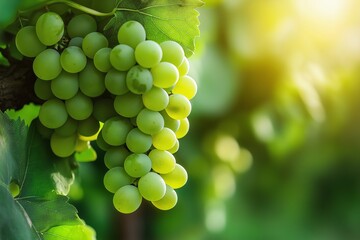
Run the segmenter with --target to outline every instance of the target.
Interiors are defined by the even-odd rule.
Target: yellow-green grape
[[[70,42],[69,40],[68,46],[75,46],[81,48],[82,48],[82,44],[83,38],[81,37],[75,37],[71,39],[70,38]]]
[[[84,70],[79,73],[79,87],[82,93],[89,97],[97,97],[101,95],[105,92],[105,82],[104,84],[105,75],[104,73],[97,70],[92,61],[89,61],[84,69]]]
[[[179,73],[177,68],[172,63],[166,62],[162,62],[158,64],[151,68],[151,72],[153,79],[153,85],[161,88],[168,88],[176,84],[179,78]]]
[[[174,156],[169,152],[167,151],[155,149],[154,149],[150,151],[149,155],[148,155],[151,160],[152,164],[152,169],[156,172],[161,174],[165,174],[170,172],[174,170],[176,162],[176,160]]]
[[[44,50],[46,49],[46,46],[42,43],[41,43],[36,34],[36,31],[34,26],[28,26],[21,28],[17,33],[15,39],[15,43],[18,50],[21,54],[27,57],[35,57],[39,54]]]
[[[128,119],[118,116],[120,117],[114,117],[109,119],[105,122],[103,127],[101,131],[102,136],[106,143],[112,146],[119,146],[123,144],[125,144],[127,135],[132,128],[132,126]]]
[[[128,175],[123,167],[116,167],[109,169],[104,176],[103,183],[105,187],[109,192],[114,193],[120,188],[127,185],[131,184],[134,180],[134,178]]]
[[[138,182],[138,188],[140,193],[143,197],[145,199],[149,201],[157,201],[164,197],[164,196],[166,192],[166,186],[165,182],[160,175],[154,172],[148,172],[148,173],[141,177]]]
[[[188,133],[190,126],[189,120],[186,118],[180,120],[180,125],[179,129],[175,132],[176,137],[179,139],[184,137]]]
[[[128,70],[136,64],[134,52],[133,48],[127,45],[123,44],[119,44],[112,49],[110,53],[110,62],[113,67],[117,70],[122,71],[126,71]]]
[[[60,99],[65,100],[69,99],[75,96],[79,90],[78,75],[73,73],[65,72],[67,71],[62,71],[56,78],[51,81],[51,90],[54,96],[55,96]]]
[[[127,94],[116,96],[116,97],[114,101],[114,108],[117,113],[122,116],[127,118],[131,118],[137,116],[139,112],[143,109],[143,104],[141,95],[135,94],[131,92],[125,93]]]
[[[174,41],[169,40],[161,43],[160,42],[160,46],[162,49],[163,54],[161,62],[169,62],[173,64],[177,67],[180,66],[183,61],[183,60],[185,57],[184,51],[180,44]]]
[[[134,49],[135,49],[137,45],[141,42],[145,41],[146,37],[146,33],[144,28],[141,23],[138,22],[133,20],[130,20],[121,25],[119,29],[117,37],[118,37],[118,42],[122,44],[126,44],[130,46]]]
[[[86,96],[80,92],[78,92],[74,97],[65,101],[66,110],[70,116],[76,120],[83,120],[88,118],[92,114],[93,108],[93,104],[92,99],[87,96]]]
[[[175,190],[169,186],[167,184],[166,187],[166,191],[164,197],[157,201],[152,201],[152,204],[157,208],[161,210],[169,210],[173,208],[177,203],[178,198]]]
[[[180,94],[184,95],[187,99],[191,100],[196,94],[197,92],[197,85],[194,79],[187,75],[180,77],[178,81],[172,90],[172,92],[176,94]]]
[[[111,69],[110,56],[111,48],[102,48],[95,53],[93,61],[94,61],[94,64],[97,69],[98,70],[102,72],[107,72]]]
[[[166,111],[162,111],[160,112],[163,117],[164,121],[164,127],[170,128],[173,132],[175,132],[179,129],[180,125],[180,120],[174,119],[169,116]]]
[[[131,155],[130,154],[129,150],[125,147],[124,146],[121,146],[117,147],[112,147],[107,150],[104,155],[104,160],[105,166],[109,169],[113,168],[114,167],[119,167],[124,165],[124,162],[127,156]]]
[[[149,70],[138,65],[134,65],[128,72],[126,78],[126,83],[129,90],[135,94],[142,94],[148,91],[152,88],[153,84],[153,78],[151,73]]]
[[[96,32],[97,28],[97,24],[94,18],[89,15],[85,14],[80,14],[75,16],[69,21],[69,22],[67,26],[67,32],[70,37],[70,38],[79,37],[84,37],[88,34],[92,32]]]
[[[39,119],[41,122],[45,127],[53,129],[61,127],[67,120],[68,116],[64,103],[61,100],[57,99],[50,99],[43,104],[40,109],[39,115]]]
[[[174,132],[170,129],[165,127],[157,133],[152,135],[153,145],[156,149],[163,150],[168,150],[172,148],[176,143],[176,136]]]
[[[124,162],[124,168],[127,174],[131,176],[136,178],[141,177],[150,172],[151,168],[151,161],[149,157],[145,154],[141,153],[140,154],[134,153],[132,154],[131,154],[127,157],[126,158]]]
[[[80,47],[76,46],[68,46],[68,47],[64,49],[60,56],[60,60],[62,68],[66,71],[70,73],[77,73],[81,71],[85,68],[87,61],[87,59],[83,51]]]
[[[179,149],[180,144],[178,138],[174,146],[168,150],[171,154],[175,154]]]
[[[70,136],[76,134],[78,127],[78,121],[75,120],[70,117],[68,117],[66,121],[61,127],[57,128],[54,131],[58,134],[56,135],[63,136],[63,137]]]
[[[144,93],[143,93],[142,97],[144,106],[148,109],[154,111],[161,111],[165,109],[168,104],[169,100],[169,96],[165,90],[164,89],[153,86],[150,90]]]
[[[165,174],[161,174],[161,177],[164,179],[165,183],[174,189],[177,189],[182,187],[186,184],[188,177],[186,170],[180,165],[178,164],[176,164],[174,169],[172,172]]]
[[[51,80],[55,78],[61,73],[62,69],[60,61],[60,55],[56,50],[52,49],[46,49],[36,56],[36,57],[33,62],[33,70],[36,76],[41,79],[44,80]]]
[[[169,103],[165,110],[170,117],[178,120],[183,119],[189,116],[191,112],[191,104],[189,100],[184,96],[180,94],[174,94],[169,97]]]
[[[114,195],[113,200],[113,204],[116,209],[120,212],[126,214],[132,213],[133,212],[137,210],[140,206],[142,201],[142,197],[137,187],[136,187],[132,185],[126,185],[117,190]]]
[[[94,135],[98,132],[100,128],[100,124],[99,121],[92,116],[90,116],[90,117],[84,120],[79,121],[78,124],[78,133],[82,136],[89,137]]]
[[[63,36],[64,32],[64,23],[61,17],[61,16],[56,13],[52,12],[46,12],[39,17],[36,23],[36,32],[39,39],[44,45],[49,46],[53,45],[60,41]]]
[[[77,141],[77,136],[76,134],[64,137],[59,135],[58,134],[54,132],[51,137],[50,140],[50,145],[52,150],[54,154],[60,157],[68,157],[72,155],[75,151],[75,149]]]
[[[38,78],[37,78],[34,84],[34,89],[35,95],[39,98],[43,100],[49,100],[49,99],[54,97],[54,96],[51,90],[51,81],[45,81]]]
[[[139,129],[144,133],[151,135],[156,133],[160,131],[164,126],[164,120],[162,116],[159,112],[150,110],[146,108],[143,108],[138,114],[136,118],[136,123]]]
[[[126,145],[128,149],[132,152],[137,153],[144,153],[148,151],[151,148],[152,144],[152,137],[149,135],[145,133],[144,133],[137,128],[133,128],[128,134],[126,140]]]
[[[185,56],[183,60],[183,61],[180,66],[178,66],[179,75],[182,76],[184,76],[188,74],[190,69],[190,65],[189,61]]]
[[[136,62],[140,65],[145,68],[151,68],[160,63],[162,56],[162,51],[160,46],[157,42],[150,40],[147,40],[140,42],[135,49],[135,56]]]
[[[108,41],[107,39],[102,33],[98,32],[91,32],[84,37],[82,44],[82,48],[86,56],[92,59],[97,51],[103,48],[104,48],[108,47]]]

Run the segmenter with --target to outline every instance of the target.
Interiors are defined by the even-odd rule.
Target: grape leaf
[[[124,0],[119,2],[118,10],[113,17],[104,28],[105,33],[110,37],[116,37],[118,28],[125,22],[129,20],[135,20],[143,24],[146,30],[148,39],[153,40],[159,43],[168,40],[172,40],[178,42],[184,49],[186,56],[189,57],[193,54],[195,46],[195,37],[199,36],[199,21],[198,17],[199,13],[194,9],[203,5],[202,0],[134,0],[128,1]]]
[[[17,14],[17,8],[20,2],[20,0],[11,0],[13,1],[5,0],[0,0],[0,29],[5,27],[12,23],[15,19]]]
[[[37,132],[33,123],[29,129],[21,120],[11,120],[4,114],[0,111],[0,213],[0,239],[18,240],[27,239],[42,239],[43,233],[56,226],[67,225],[83,226],[84,222],[78,217],[76,209],[67,202],[69,198],[59,194],[66,194],[74,177],[73,171],[73,159],[57,159],[51,151],[48,142],[43,139]],[[19,196],[13,197],[9,189],[9,183],[17,183],[19,187]]]

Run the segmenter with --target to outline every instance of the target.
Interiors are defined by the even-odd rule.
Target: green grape
[[[165,90],[164,89],[153,86],[150,90],[144,93],[143,93],[142,97],[144,106],[150,110],[156,111],[160,111],[165,109],[167,107],[169,100],[169,96]]]
[[[49,99],[54,97],[54,96],[51,90],[51,81],[45,81],[38,78],[37,78],[34,84],[34,89],[35,95],[39,98],[43,100],[49,100]]]
[[[94,62],[89,61],[84,69],[84,70],[79,73],[79,87],[82,93],[83,93],[87,96],[92,97],[97,97],[101,95],[105,92],[105,83],[104,81],[105,77],[104,73],[103,73],[96,69],[96,68],[93,63]]]
[[[149,201],[157,201],[164,197],[166,192],[166,186],[165,182],[160,175],[154,172],[148,172],[148,173],[141,177],[138,182],[138,188],[140,193],[143,197],[145,199]]]
[[[188,74],[190,69],[190,65],[189,61],[185,56],[183,60],[183,61],[180,66],[178,66],[179,75],[182,76],[184,76]]]
[[[97,146],[102,150],[105,151],[107,151],[113,147],[114,146],[112,146],[105,142],[105,140],[103,138],[102,134],[98,134],[96,141]]]
[[[128,72],[126,78],[126,82],[128,89],[132,92],[136,94],[142,94],[148,91],[152,88],[153,83],[153,79],[150,71],[149,70],[138,65],[134,65]]]
[[[118,147],[112,147],[105,152],[104,156],[104,160],[105,166],[109,169],[116,167],[123,166],[125,158],[130,155],[130,154],[129,150],[125,147],[124,146],[120,146]]]
[[[98,32],[91,32],[84,37],[82,44],[82,48],[86,56],[92,59],[97,51],[103,48],[104,48],[108,47],[108,41],[107,39],[102,33]]]
[[[114,101],[114,107],[116,112],[121,116],[129,118],[137,116],[141,109],[143,109],[143,105],[141,95],[134,94],[130,92],[127,93],[116,97]]]
[[[113,200],[113,204],[116,209],[120,212],[126,214],[132,213],[133,212],[137,210],[140,206],[142,201],[142,197],[137,187],[136,187],[132,185],[126,185],[117,190],[114,195]]]
[[[105,77],[105,86],[107,90],[111,93],[115,95],[122,95],[128,92],[129,90],[126,84],[126,72],[115,70],[117,69],[111,68],[107,73]]]
[[[161,111],[160,113],[162,114],[164,121],[164,127],[170,128],[173,132],[175,132],[179,129],[180,125],[180,120],[174,119],[169,116],[166,111]]]
[[[58,135],[58,134],[54,132],[51,137],[50,140],[50,145],[53,152],[56,156],[63,157],[68,157],[72,155],[75,151],[76,144],[77,140],[77,136],[74,134],[75,135],[66,136],[66,137]]]
[[[68,46],[75,46],[81,48],[82,48],[82,46],[83,38],[81,37],[76,37],[72,38],[69,42]]]
[[[107,72],[111,69],[110,56],[111,48],[102,48],[95,53],[93,61],[94,61],[94,64],[97,69],[98,70],[102,72]]]
[[[51,129],[44,126],[39,119],[40,118],[36,118],[36,128],[39,133],[42,137],[46,139],[50,139],[51,136],[54,131],[54,129]]]
[[[165,127],[157,133],[153,135],[152,136],[153,141],[153,145],[156,149],[163,150],[168,150],[172,148],[176,143],[176,136],[174,132],[170,129]]]
[[[191,100],[196,94],[197,92],[197,85],[194,79],[187,75],[180,77],[178,81],[172,90],[172,92],[176,94],[180,94],[184,95],[187,99]]]
[[[190,126],[190,124],[188,118],[185,118],[180,120],[180,126],[178,130],[176,131],[175,132],[176,137],[179,139],[183,138],[188,133]]]
[[[90,117],[84,120],[80,120],[78,123],[78,133],[82,136],[89,137],[94,135],[98,132],[100,128],[100,124],[99,121],[92,116],[90,116]]]
[[[78,121],[75,120],[70,117],[68,117],[66,122],[60,127],[55,129],[54,132],[58,135],[64,137],[70,136],[76,134],[78,126]]]
[[[60,59],[61,65],[64,70],[70,73],[77,73],[81,71],[85,68],[87,61],[87,59],[84,53],[80,47],[74,46],[70,46],[66,48],[65,48],[61,54]]]
[[[39,113],[39,119],[44,126],[48,128],[54,129],[59,127],[63,125],[67,120],[68,116],[64,103],[61,100],[57,99],[51,99],[42,104]]]
[[[114,193],[120,188],[127,185],[131,184],[134,180],[134,178],[129,176],[126,172],[123,167],[115,167],[110,169],[109,169],[104,176],[103,183],[105,187],[109,192]]]
[[[62,69],[60,61],[60,55],[56,50],[52,49],[46,49],[36,56],[36,57],[33,62],[33,70],[36,76],[41,79],[44,80],[51,80],[55,78],[61,73]]]
[[[153,77],[153,85],[161,88],[168,88],[172,86],[177,82],[179,78],[179,74],[178,70],[172,63],[166,62],[161,62],[155,66],[151,69],[151,73]]]
[[[36,31],[34,26],[28,26],[21,28],[17,33],[15,39],[15,43],[18,50],[21,54],[27,57],[35,57],[47,48],[46,47],[45,45],[41,43],[36,34]]]
[[[174,156],[169,152],[167,151],[155,149],[152,149],[148,156],[151,160],[152,164],[152,169],[156,172],[162,174],[170,173],[170,172],[174,170],[176,162],[176,160]]]
[[[80,37],[84,38],[87,34],[94,32],[96,32],[97,28],[97,24],[94,18],[89,15],[85,14],[79,14],[72,18],[69,22],[67,26],[67,32],[71,39],[72,38],[76,37]]]
[[[184,96],[180,94],[174,94],[169,97],[169,103],[165,110],[170,117],[179,120],[185,118],[189,116],[191,111],[191,104],[189,100]]]
[[[146,37],[146,33],[144,28],[141,23],[138,22],[133,20],[130,20],[121,25],[120,29],[119,27],[117,38],[118,38],[118,42],[122,44],[126,44],[135,49],[137,45],[141,42],[145,41]]]
[[[163,54],[161,62],[168,62],[173,64],[177,67],[180,66],[183,61],[183,60],[185,57],[184,51],[180,44],[174,41],[169,40],[161,43],[160,44]]]
[[[176,164],[174,170],[169,173],[165,174],[161,174],[161,177],[164,179],[165,183],[174,189],[177,189],[182,187],[186,184],[188,177],[186,170],[180,165],[178,164]]]
[[[52,80],[51,83],[51,90],[54,96],[55,96],[60,99],[65,100],[69,99],[73,97],[77,94],[79,87],[78,79],[78,75],[73,73],[69,73],[65,71],[62,71],[59,76]]]
[[[160,131],[164,126],[164,120],[162,116],[159,112],[152,111],[145,108],[141,110],[137,116],[136,121],[136,123],[139,129],[144,133],[152,135]]]
[[[147,40],[140,42],[135,49],[135,56],[136,62],[140,65],[145,68],[151,68],[159,64],[162,58],[162,51],[160,46],[157,42],[150,40]]]
[[[171,154],[175,154],[179,149],[180,144],[178,139],[177,138],[175,145],[171,148],[168,150]]]
[[[64,23],[61,17],[61,16],[56,13],[52,12],[46,12],[40,16],[36,23],[36,32],[39,39],[44,45],[49,46],[53,45],[60,41],[63,36],[64,32]]]
[[[123,44],[119,44],[112,49],[110,55],[110,61],[112,66],[116,69],[120,71],[126,71],[128,70],[136,64],[134,52],[134,49],[127,45]]]
[[[169,186],[167,184],[166,187],[166,191],[164,197],[157,201],[152,201],[152,204],[157,208],[161,210],[169,210],[173,208],[177,203],[178,198],[175,190]]]
[[[105,122],[101,131],[102,136],[106,143],[112,146],[119,146],[125,143],[126,141],[126,137],[129,132],[132,128],[131,123],[126,119],[122,117],[114,117],[109,119]]]
[[[82,120],[86,119],[92,114],[93,108],[93,103],[91,99],[80,92],[78,92],[74,97],[65,101],[66,110],[70,116],[76,120]]]
[[[131,154],[127,157],[126,158],[124,162],[124,168],[128,175],[129,175],[136,178],[141,177],[150,172],[151,168],[151,161],[149,157],[145,154],[141,153],[140,154],[134,153],[132,154]]]
[[[113,106],[114,100],[111,98],[105,98],[101,97],[101,98],[94,99],[93,114],[93,115],[97,120],[101,122],[105,122],[107,120],[112,117],[117,116],[117,114]]]
[[[126,138],[126,145],[128,149],[132,152],[137,153],[144,153],[148,151],[151,148],[152,144],[152,137],[149,135],[144,133],[137,128],[133,128],[128,134]]]

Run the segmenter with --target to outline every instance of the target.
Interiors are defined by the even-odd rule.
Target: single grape
[[[77,120],[82,120],[86,119],[92,114],[93,108],[93,103],[91,99],[80,92],[78,92],[74,97],[65,101],[66,110],[72,118],[73,118]]]
[[[70,40],[68,46],[75,46],[81,48],[82,48],[83,37],[82,39],[82,37],[75,37],[71,39]]]
[[[175,145],[171,148],[168,150],[171,154],[175,154],[179,149],[180,145],[179,141],[177,138]]]
[[[138,188],[140,193],[143,197],[144,198],[149,201],[157,201],[164,197],[166,192],[166,186],[165,182],[160,175],[154,172],[148,172],[148,173],[141,177],[138,182]]]
[[[145,41],[146,37],[146,33],[144,28],[141,23],[138,22],[133,20],[130,20],[121,25],[120,29],[119,27],[117,38],[118,38],[118,42],[122,44],[126,44],[135,49],[137,45],[141,42]]]
[[[174,189],[177,189],[182,187],[186,184],[188,177],[186,170],[180,164],[176,164],[174,170],[169,173],[165,174],[161,174],[161,177],[164,179],[165,183]]]
[[[41,106],[39,114],[39,119],[41,122],[45,127],[53,129],[58,128],[63,125],[66,121],[68,117],[68,113],[67,112],[64,104],[61,100],[57,99],[54,98],[47,101]]]
[[[128,134],[126,138],[126,145],[128,149],[132,152],[137,153],[144,153],[148,151],[151,148],[152,144],[152,137],[149,135],[144,133],[137,128],[133,128]]]
[[[171,63],[167,62],[161,62],[152,68],[151,71],[153,78],[153,85],[161,88],[168,88],[172,86],[178,81],[179,77],[178,69]]]
[[[34,84],[34,89],[35,95],[39,98],[43,100],[49,100],[49,99],[54,97],[54,96],[51,90],[51,81],[45,81],[38,78],[37,78]]]
[[[97,24],[95,20],[92,16],[85,14],[79,14],[72,18],[69,22],[67,26],[67,32],[70,37],[71,38],[80,37],[84,37],[88,34],[94,32],[96,32],[97,28]]]
[[[134,153],[132,154],[131,154],[127,157],[126,158],[124,162],[124,168],[128,175],[129,175],[136,178],[141,177],[150,172],[151,168],[151,161],[149,157],[145,154],[139,153],[141,154]]]
[[[153,141],[153,145],[156,149],[163,150],[168,150],[172,148],[176,143],[176,136],[174,132],[170,129],[165,127],[157,133],[153,135],[152,136]]]
[[[103,138],[102,134],[98,134],[96,141],[96,143],[99,148],[104,151],[108,151],[110,149],[114,147],[105,142],[105,140]]]
[[[55,96],[60,99],[65,100],[69,99],[73,97],[77,94],[79,87],[78,79],[78,75],[73,73],[69,73],[65,71],[62,71],[59,76],[58,76],[54,79],[51,82],[51,90],[54,96]]]
[[[78,123],[78,133],[82,136],[89,137],[94,135],[98,132],[100,128],[100,124],[98,120],[97,120],[92,116],[90,116],[90,117],[84,120],[80,120]]]
[[[169,210],[173,208],[177,203],[178,198],[175,190],[169,186],[167,184],[166,187],[166,191],[164,197],[157,201],[152,201],[152,204],[157,208],[161,210]]]
[[[129,118],[137,116],[138,113],[143,109],[143,105],[141,95],[134,94],[131,92],[125,93],[127,94],[116,96],[116,97],[114,101],[114,107],[116,112],[121,116]]]
[[[78,121],[75,120],[70,117],[68,117],[66,122],[60,127],[55,129],[54,132],[58,135],[63,137],[72,136],[70,135],[75,135],[77,131],[78,125]]]
[[[76,144],[77,140],[77,136],[75,134],[73,135],[68,136],[64,137],[65,136],[61,136],[54,132],[51,137],[50,141],[50,145],[52,150],[54,154],[60,157],[68,157],[72,155],[75,151]]]
[[[180,125],[180,120],[174,119],[169,116],[166,111],[162,111],[160,112],[163,117],[164,121],[164,127],[170,128],[173,132],[175,132],[179,129]]]
[[[60,59],[61,65],[64,70],[70,73],[77,73],[81,71],[85,68],[87,61],[87,59],[84,53],[80,47],[74,46],[70,46],[66,48],[65,48],[61,54]]]
[[[112,117],[117,116],[117,114],[113,106],[114,101],[112,98],[108,98],[100,97],[102,98],[98,98],[94,99],[93,111],[93,115],[97,120],[101,122],[105,122],[107,120]]]
[[[152,149],[148,156],[151,160],[152,164],[152,169],[156,172],[162,174],[170,173],[170,172],[174,170],[176,162],[176,160],[174,156],[169,152],[167,151],[155,149]]]
[[[155,111],[159,111],[163,110],[167,107],[169,100],[169,96],[165,90],[164,89],[153,86],[150,90],[144,93],[143,93],[142,97],[144,106],[150,110]]]
[[[179,75],[182,76],[184,76],[188,74],[190,69],[190,65],[189,61],[185,56],[183,60],[183,61],[180,66],[178,66]]]
[[[142,201],[142,197],[137,187],[136,187],[132,185],[126,185],[117,190],[114,195],[113,200],[114,207],[120,212],[126,214],[132,213],[133,212],[137,210],[140,206]]]
[[[185,118],[180,120],[180,125],[179,129],[175,132],[176,137],[179,139],[183,138],[188,133],[190,126],[190,124],[188,118]]]
[[[169,97],[169,103],[165,110],[170,117],[179,120],[185,118],[189,116],[191,111],[191,104],[189,100],[184,96],[180,94],[174,94]]]
[[[123,166],[125,158],[130,155],[130,154],[129,150],[125,147],[124,146],[120,146],[118,147],[112,147],[107,150],[104,155],[104,160],[105,166],[109,169],[116,167]]]
[[[102,72],[107,72],[111,69],[110,56],[111,48],[102,48],[95,53],[93,61],[94,61],[94,64],[97,69],[98,70]]]
[[[109,169],[104,176],[103,183],[106,189],[110,192],[114,193],[120,188],[127,185],[131,184],[134,180],[134,178],[129,176],[126,172],[123,167],[115,167],[110,169]]]
[[[137,116],[136,121],[136,123],[139,129],[144,133],[152,135],[160,131],[164,126],[164,120],[162,116],[159,112],[149,110],[145,108],[141,110]]]
[[[125,143],[126,141],[126,137],[129,132],[132,128],[131,123],[126,119],[122,117],[114,117],[109,119],[105,122],[103,127],[101,131],[102,136],[106,143],[112,146],[119,146]]]
[[[161,62],[168,62],[173,64],[177,67],[180,66],[183,61],[183,60],[185,57],[184,51],[180,44],[174,41],[169,40],[161,43],[160,44],[163,54]]]
[[[142,94],[148,91],[152,88],[153,82],[152,74],[149,70],[138,65],[134,65],[128,72],[126,78],[126,82],[128,89],[132,92],[136,94]]]
[[[135,49],[135,56],[136,62],[140,65],[145,68],[151,68],[160,63],[162,56],[162,51],[160,46],[157,42],[150,40],[147,40],[140,42]]]
[[[134,49],[127,45],[123,44],[119,44],[112,49],[110,55],[110,61],[112,66],[116,69],[120,71],[126,71],[128,70],[136,64],[134,52]]]
[[[91,32],[84,37],[82,44],[82,48],[86,56],[92,59],[97,51],[103,48],[104,48],[108,47],[108,41],[107,39],[102,33],[98,32]]]
[[[129,90],[126,84],[126,72],[122,71],[119,71],[113,68],[107,72],[107,73],[105,77],[105,86],[107,90],[111,93],[115,95],[122,95],[128,92]]]
[[[49,46],[53,45],[60,41],[63,36],[64,32],[64,23],[61,17],[61,16],[56,13],[52,12],[46,12],[40,16],[36,23],[36,32],[39,39],[44,45]]]
[[[36,34],[36,30],[34,26],[28,26],[21,28],[17,33],[15,39],[15,43],[18,50],[21,54],[27,57],[35,57],[39,54],[44,50],[46,49],[46,46],[42,43],[41,43]]]
[[[104,80],[105,78],[105,74],[96,69],[93,62],[89,61],[84,69],[84,70],[79,73],[79,87],[82,93],[90,97],[97,97],[101,95],[105,92],[105,84]]]
[[[44,80],[51,80],[55,78],[61,73],[62,69],[60,61],[60,55],[56,50],[52,49],[46,49],[36,56],[36,57],[33,62],[33,70],[36,76],[41,79]]]
[[[172,90],[173,93],[177,94],[181,94],[185,96],[186,98],[190,100],[196,95],[197,91],[197,84],[194,79],[187,75],[180,77],[178,81]]]

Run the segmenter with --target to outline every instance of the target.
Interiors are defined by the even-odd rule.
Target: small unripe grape
[[[152,169],[156,172],[162,174],[170,173],[170,172],[174,170],[176,162],[176,160],[174,156],[169,152],[167,151],[155,149],[153,149],[149,154],[149,158],[151,159],[152,165]]]
[[[107,90],[111,93],[115,95],[122,95],[128,92],[129,90],[126,83],[126,72],[122,71],[119,71],[113,68],[107,72],[107,73],[105,77],[105,86]]]
[[[93,61],[94,61],[94,64],[97,69],[102,72],[107,72],[111,69],[110,56],[111,48],[102,48],[95,53]]]
[[[124,167],[126,172],[131,176],[136,178],[141,177],[150,172],[151,168],[151,161],[149,157],[145,154],[139,153],[141,154],[133,153],[126,158],[124,162]]]
[[[45,81],[38,78],[37,78],[34,84],[34,91],[37,97],[43,100],[49,100],[49,99],[54,97],[54,96],[51,89],[51,81]]]
[[[142,197],[137,187],[136,187],[132,185],[126,185],[117,190],[114,195],[113,200],[114,207],[120,212],[126,214],[132,213],[133,212],[137,210],[140,206],[142,201]]]
[[[163,110],[167,107],[169,100],[169,96],[167,92],[164,89],[153,86],[150,90],[144,93],[143,93],[142,97],[144,106],[150,110],[155,111],[159,111]]]
[[[92,116],[90,116],[90,117],[84,120],[79,121],[78,124],[78,133],[82,136],[89,137],[94,135],[98,132],[100,128],[100,124],[98,120],[97,120]]]
[[[174,170],[169,173],[165,174],[161,174],[161,176],[164,180],[166,184],[172,187],[173,189],[177,189],[182,187],[186,184],[188,177],[186,170],[181,165],[177,164],[176,163]]]
[[[107,168],[110,169],[114,167],[124,166],[124,160],[125,162],[126,157],[130,155],[130,154],[129,150],[125,147],[124,146],[120,146],[118,147],[112,147],[105,152],[104,158],[104,162]]]
[[[65,101],[66,110],[72,118],[76,119],[77,120],[82,120],[86,119],[92,114],[93,108],[93,104],[92,99],[86,96],[80,92],[78,92],[74,97]]]
[[[114,193],[120,188],[133,182],[134,178],[129,176],[123,167],[116,167],[109,169],[104,176],[103,183],[106,189],[110,192]]]
[[[73,135],[68,136],[64,137],[57,134],[58,133],[53,133],[50,140],[50,145],[52,150],[54,154],[60,157],[68,157],[72,155],[75,151],[76,144],[77,140],[77,136],[75,134]]]
[[[61,127],[66,121],[68,117],[68,113],[67,112],[64,104],[61,100],[57,99],[51,99],[47,101],[41,106],[39,114],[39,118],[41,122],[45,127],[53,129]]]
[[[128,45],[135,49],[138,44],[146,39],[146,33],[144,28],[141,23],[138,22],[133,20],[130,20],[121,25],[120,29],[119,27],[118,35],[117,35],[119,43]]]
[[[69,22],[67,26],[67,32],[70,37],[70,38],[79,37],[84,37],[88,34],[97,30],[97,25],[95,19],[89,15],[85,14],[79,14],[72,18]]]
[[[176,143],[176,136],[174,132],[170,129],[165,127],[162,129],[157,133],[152,135],[153,140],[153,144],[156,149],[163,150],[168,150],[172,148]]]
[[[105,78],[105,74],[96,69],[93,62],[89,61],[84,69],[84,70],[79,73],[79,87],[82,93],[90,97],[97,97],[101,95],[105,92],[105,84],[104,80]]]
[[[166,186],[165,182],[160,175],[154,172],[150,172],[140,178],[138,182],[138,188],[140,193],[146,200],[151,201],[157,201],[164,197],[164,196],[166,192]]]
[[[167,184],[166,187],[166,191],[164,197],[157,201],[152,201],[152,204],[157,208],[161,210],[168,210],[172,209],[176,205],[178,198],[175,190],[169,186]]]
[[[75,135],[77,131],[78,125],[78,121],[75,120],[70,117],[68,117],[67,121],[60,127],[55,129],[56,134],[60,136],[65,137],[73,135]]]
[[[128,72],[126,77],[126,81],[128,89],[132,92],[136,94],[142,94],[148,91],[152,88],[153,84],[153,78],[151,73],[149,70],[138,65],[134,65]]]
[[[122,117],[113,117],[106,121],[101,131],[102,136],[106,143],[112,146],[119,146],[125,143],[127,135],[132,128],[131,123],[126,119]]]
[[[159,112],[149,110],[145,108],[141,110],[137,116],[136,121],[138,128],[143,132],[151,135],[156,133],[160,131],[164,126],[164,120],[162,116]]]
[[[126,71],[136,64],[134,52],[134,49],[127,45],[123,44],[119,44],[112,49],[110,53],[110,61],[112,66],[116,69],[120,71]]]
[[[80,47],[74,46],[70,46],[66,48],[65,48],[61,54],[60,59],[61,65],[64,70],[70,73],[77,73],[81,71],[85,68],[87,61],[87,59],[84,53]]]
[[[47,49],[43,51],[38,55],[37,55],[33,62],[33,70],[36,76],[41,79],[44,80],[51,80],[55,78],[61,73],[62,69],[60,61],[60,55],[56,50],[52,49]]]
[[[172,86],[178,81],[179,77],[178,69],[171,63],[167,62],[161,62],[152,68],[151,71],[153,78],[153,85],[161,88],[168,88]]]
[[[116,97],[114,101],[114,107],[116,112],[120,115],[124,117],[131,118],[137,116],[137,115],[141,110],[143,108],[143,104],[142,100],[141,95],[134,94],[131,92],[125,93],[127,94],[116,96]]]
[[[65,100],[69,99],[73,97],[77,94],[79,87],[78,79],[78,75],[73,73],[69,73],[65,71],[62,71],[59,76],[58,76],[54,79],[51,82],[51,90],[54,95],[58,98],[64,100]]]
[[[190,100],[196,95],[197,91],[197,84],[194,79],[187,75],[180,77],[176,84],[172,90],[173,93],[180,94],[184,95],[186,98]]]
[[[161,62],[168,62],[173,64],[177,67],[181,65],[185,56],[183,48],[182,49],[181,45],[174,41],[169,40],[161,43],[160,44],[163,54]]]
[[[178,120],[183,119],[189,116],[191,112],[191,104],[189,100],[184,96],[180,94],[172,94],[169,99],[169,103],[165,110],[170,117]]]
[[[44,45],[49,46],[53,45],[60,41],[64,33],[64,23],[61,17],[61,16],[56,13],[52,12],[46,12],[40,16],[36,23],[36,32],[39,39]]]
[[[126,138],[126,145],[128,149],[132,152],[137,153],[144,153],[148,151],[151,148],[152,144],[152,137],[149,135],[144,133],[137,128],[133,128],[128,134]]]
[[[138,44],[135,50],[135,58],[138,64],[145,68],[151,68],[160,63],[162,56],[162,51],[160,45],[154,41],[150,40],[146,40]]]
[[[16,35],[15,42],[17,48],[19,52],[23,55],[27,57],[35,57],[39,54],[44,50],[46,49],[46,46],[42,43],[41,43],[36,34],[36,31],[34,26],[28,26],[21,28]]]
[[[98,32],[91,32],[84,37],[82,44],[82,48],[86,56],[92,59],[97,51],[103,48],[104,48],[108,47],[108,41],[107,39],[102,33]]]
[[[179,128],[175,133],[176,137],[179,139],[184,137],[188,133],[190,126],[188,118],[185,118],[180,120],[180,124]]]

